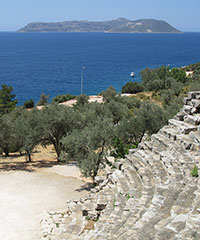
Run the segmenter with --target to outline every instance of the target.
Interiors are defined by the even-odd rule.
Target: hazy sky
[[[0,0],[0,31],[11,31],[19,29],[30,22],[45,21],[54,21],[75,20],[105,20],[114,19],[120,17],[124,17],[133,20],[144,18],[148,18],[161,19],[166,21],[175,27],[183,31],[200,31],[200,0],[136,0],[138,1],[132,0]]]

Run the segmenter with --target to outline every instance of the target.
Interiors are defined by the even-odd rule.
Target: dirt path
[[[40,215],[48,211],[65,210],[65,202],[68,200],[85,196],[85,195],[89,193],[81,188],[85,185],[85,182],[73,177],[79,177],[80,175],[78,169],[74,166],[66,167],[68,166],[56,166],[49,168],[41,169],[37,172],[16,171],[0,172],[0,240],[40,240],[40,230],[39,215]]]

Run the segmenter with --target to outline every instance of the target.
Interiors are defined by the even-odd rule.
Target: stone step
[[[191,207],[193,201],[195,197],[195,191],[197,188],[197,186],[186,186],[183,190],[179,195],[172,208],[171,209],[171,214],[167,221],[160,221],[155,227],[157,231],[156,236],[155,234],[155,239],[161,239],[160,237],[167,233],[169,229],[174,231],[170,232],[170,236],[171,238],[173,234],[173,239],[175,239],[175,235],[184,229],[186,225],[186,222],[190,215]]]
[[[159,133],[166,136],[168,138],[174,141],[176,141],[178,135],[180,135],[180,132],[175,129],[171,128],[168,124],[167,126],[165,126],[159,130]]]
[[[130,187],[129,194],[133,195],[138,198],[141,197],[142,191],[141,193],[142,187],[142,185],[140,177],[139,177],[137,172],[134,167],[133,168],[130,164],[123,170],[125,175],[130,183]]]
[[[175,164],[176,162],[176,158],[174,158],[173,154],[169,152],[171,151],[165,146],[164,146],[167,142],[167,140],[161,135],[155,135],[153,138],[153,142],[157,147],[157,142],[159,142],[163,147],[164,148],[160,148],[160,151],[156,151],[157,155],[161,156],[160,157],[160,161],[162,162],[162,166],[167,174],[169,179],[170,178],[172,177],[172,175],[176,175],[176,177],[182,175],[182,171],[178,168],[180,167],[179,164]],[[153,148],[153,150],[155,149],[154,145],[152,144]],[[171,147],[173,146],[172,142],[171,144],[170,142]],[[162,142],[163,140],[163,144]]]
[[[117,187],[118,188],[118,192],[123,193],[125,193],[129,191],[130,185],[130,184],[128,180],[124,175],[122,171],[118,170],[117,169],[114,173],[113,171],[113,174],[109,176],[109,178]]]
[[[178,133],[177,131],[173,129],[168,126],[166,127],[165,127],[159,131],[160,134],[170,139],[171,140],[176,141],[174,142],[176,147],[178,147],[178,145],[181,145],[184,149],[188,150],[192,149],[193,145],[192,141],[188,137],[188,135],[182,134]],[[192,133],[194,132],[189,132]]]
[[[174,184],[168,189],[163,189],[160,191],[160,195],[163,199],[164,200],[160,201],[161,205],[155,204],[155,203],[151,205],[140,220],[135,224],[135,228],[139,234],[140,239],[144,239],[148,236],[153,239],[154,235],[156,234],[156,230],[155,225],[157,225],[160,221],[169,217],[171,208],[173,206],[176,199],[179,195],[181,191],[180,186],[175,184]]]
[[[180,133],[183,134],[188,134],[192,131],[196,131],[197,130],[197,126],[184,122],[173,119],[170,119],[168,122],[170,123],[168,124],[176,128],[177,129],[179,129]]]
[[[153,134],[151,137],[151,142],[154,142],[160,145],[165,147],[165,149],[169,148],[170,149],[173,145],[173,147],[177,145],[176,144],[174,140],[172,140],[164,135],[165,134],[158,133],[157,134]]]
[[[194,167],[194,162],[191,158],[190,153],[184,148],[179,145],[181,144],[177,145],[176,143],[171,142],[169,145],[170,146],[168,150],[167,148],[166,151],[160,151],[159,154],[164,164],[168,169],[167,172],[171,171],[170,172],[171,174],[170,175],[174,173],[172,172],[176,172],[176,173],[180,172],[179,170],[182,170],[182,173],[185,177],[185,172],[189,172],[193,165]],[[154,141],[162,142],[163,146],[164,145],[166,141],[167,143],[165,135],[163,138],[160,134],[157,134],[153,136]]]
[[[168,182],[169,175],[166,170],[165,167],[160,160],[160,156],[158,155],[152,154],[152,152],[148,150],[144,150],[144,151],[146,155],[146,160],[147,164],[151,167],[152,171],[153,175],[154,173],[154,178],[156,182],[156,184],[167,184]]]
[[[97,177],[98,185],[86,199],[79,201],[68,203],[68,210],[63,216],[58,214],[54,216],[50,215],[50,222],[42,221],[46,227],[46,231],[52,231],[46,236],[52,240],[72,239],[93,240],[151,240],[161,240],[200,239],[200,182],[199,178],[192,178],[191,173],[192,168],[196,165],[200,170],[200,133],[198,129],[200,122],[200,92],[191,92],[184,101],[187,105],[182,108],[180,112],[176,115],[176,119],[169,120],[169,125],[164,127],[148,141],[143,142],[139,145],[139,149],[134,149],[126,158],[114,162],[116,169],[107,168],[106,178]],[[89,230],[86,227],[88,223],[83,215],[84,209],[88,214],[88,216],[99,216],[98,222],[93,222],[94,228]],[[49,228],[53,226],[53,230]]]
[[[126,200],[123,211],[124,212],[128,210],[129,212],[131,209],[131,213],[129,214],[134,214],[131,216],[134,216],[136,222],[137,219],[135,218],[136,214],[136,212],[139,212],[139,208],[140,209],[140,213],[137,213],[139,215],[141,215],[144,210],[148,205],[148,202],[151,203],[151,200],[153,196],[153,193],[151,183],[148,176],[150,176],[151,179],[152,177],[150,173],[151,172],[144,171],[146,172],[141,171],[141,168],[140,167],[141,165],[144,166],[144,164],[142,161],[142,165],[140,159],[136,158],[134,158],[135,156],[132,159],[132,161],[130,163],[138,165],[140,165],[138,169],[137,171],[140,171],[140,175],[145,175],[142,179],[143,183],[143,190],[141,198],[136,200],[136,204],[137,204],[135,209],[131,207],[130,201],[133,200],[131,194],[127,195],[124,196]],[[114,229],[113,231],[115,232],[119,229],[115,230],[116,226],[125,224],[127,220],[127,218],[126,214],[119,217],[119,214],[116,215],[118,216],[113,217],[112,215],[112,221],[114,222],[112,228]],[[118,221],[120,220],[119,224],[116,225],[117,220]],[[109,221],[110,222],[111,221],[106,218],[108,222]],[[144,187],[145,185],[146,187],[145,189]],[[110,228],[111,228],[110,224],[109,227]],[[104,218],[103,221],[105,221]],[[131,168],[134,169],[136,168]],[[134,172],[135,173],[136,169]],[[151,189],[150,187],[151,185]],[[142,207],[143,205],[143,209]]]
[[[184,122],[194,125],[199,125],[200,123],[200,114],[197,114],[193,115],[188,115],[184,116]]]
[[[194,144],[198,146],[200,146],[200,131],[195,131],[197,132],[190,132],[189,137],[190,141]]]
[[[167,149],[168,148],[164,145],[159,143],[160,142],[154,141],[147,141],[143,143],[144,145],[144,150],[149,150],[154,154],[158,154],[162,151],[166,151]]]

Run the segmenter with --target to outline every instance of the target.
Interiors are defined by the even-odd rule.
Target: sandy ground
[[[89,193],[85,189],[87,183],[82,181],[80,173],[77,167],[73,165],[67,166],[59,165],[55,165],[44,167],[44,161],[41,167],[38,168],[37,161],[35,163],[37,168],[32,169],[31,166],[21,162],[21,157],[19,161],[22,170],[12,170],[14,165],[19,165],[15,162],[11,164],[12,168],[9,168],[10,161],[6,166],[5,160],[0,159],[0,240],[39,240],[41,236],[40,227],[39,216],[47,211],[66,210],[66,201],[72,199],[78,199],[87,195]],[[23,168],[21,165],[27,166]]]

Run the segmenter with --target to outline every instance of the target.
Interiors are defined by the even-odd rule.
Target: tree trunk
[[[9,155],[9,150],[7,148],[2,150],[4,151],[6,157],[10,156]]]
[[[59,162],[60,161],[59,158],[61,151],[58,143],[56,141],[53,143],[57,156],[57,161]]]
[[[145,129],[140,137],[139,142],[140,144],[144,136],[145,132]]]
[[[31,162],[31,156],[30,151],[27,151],[27,162]]]
[[[59,140],[58,140],[55,138],[50,134],[49,135],[49,139],[50,141],[53,145],[57,155],[57,161],[59,162],[60,161],[59,158],[61,151],[59,144]]]
[[[98,158],[96,170],[95,169],[94,173],[92,177],[93,181],[93,184],[95,184],[94,179],[95,181],[95,178],[97,175],[101,161],[101,158],[104,152],[104,144],[106,143],[104,143],[100,153],[99,152]]]

